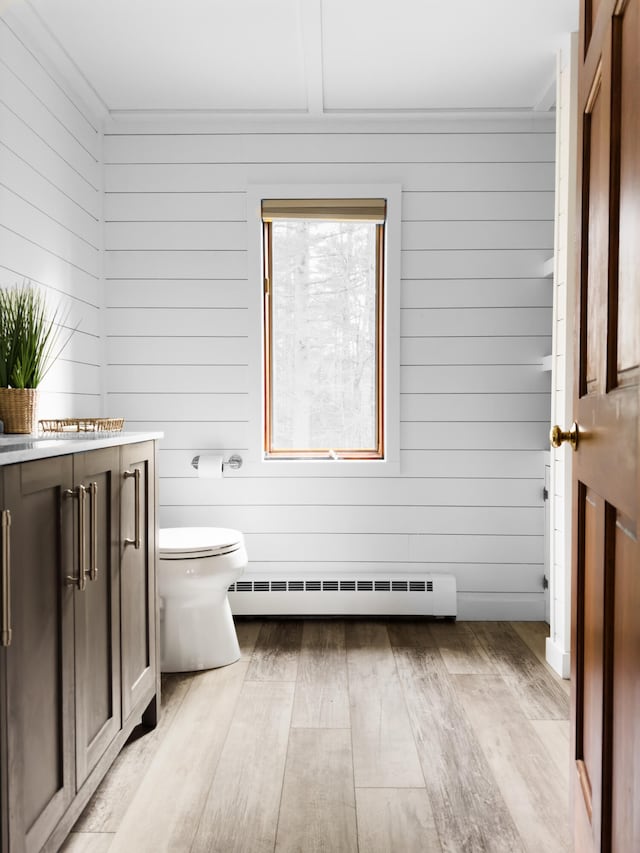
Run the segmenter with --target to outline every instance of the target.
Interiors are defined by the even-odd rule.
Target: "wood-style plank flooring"
[[[368,620],[242,620],[237,624],[243,659],[222,669],[163,677],[163,713],[157,729],[127,744],[62,848],[67,853],[382,853],[560,853],[571,850],[568,816],[569,741],[569,687],[544,663],[544,623],[461,623],[372,619]]]

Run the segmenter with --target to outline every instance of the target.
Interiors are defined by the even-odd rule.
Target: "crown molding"
[[[355,111],[333,112],[326,111],[318,115],[305,112],[240,112],[205,110],[111,110],[104,124],[104,134],[115,135],[122,133],[147,134],[162,133],[200,134],[213,133],[362,133],[366,132],[387,133],[418,133],[459,132],[463,127],[471,132],[551,133],[555,131],[555,111],[537,111],[533,109],[512,110]]]
[[[107,107],[55,37],[50,31],[28,0],[21,2],[11,2],[11,0],[2,0],[2,18],[15,35],[36,58],[49,75],[60,84],[69,98],[91,123],[99,126],[110,115]]]

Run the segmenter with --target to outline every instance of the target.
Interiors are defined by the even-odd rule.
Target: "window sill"
[[[295,459],[286,460],[282,459],[266,459],[258,461],[247,460],[241,471],[244,476],[305,477],[383,477],[400,475],[400,460],[387,460],[357,459],[351,460],[311,459],[307,460]]]

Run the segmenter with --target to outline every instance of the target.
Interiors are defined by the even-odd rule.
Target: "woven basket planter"
[[[37,426],[37,403],[38,393],[37,389],[0,388],[0,419],[4,423],[4,433],[21,434],[28,434],[35,433]]]

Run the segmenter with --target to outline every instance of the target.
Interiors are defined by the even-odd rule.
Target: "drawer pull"
[[[89,577],[91,581],[96,581],[98,576],[98,559],[97,536],[97,513],[98,491],[98,486],[97,482],[91,482],[88,488],[90,504],[89,537],[89,546],[90,558]]]
[[[85,558],[86,542],[85,515],[85,507],[86,489],[84,485],[80,485],[74,490],[65,490],[63,494],[67,497],[78,499],[78,573],[77,577],[71,576],[66,576],[66,583],[70,586],[76,586],[79,591],[84,591],[86,587],[86,562]]]
[[[133,545],[136,550],[141,548],[141,532],[140,513],[141,509],[140,502],[140,475],[141,473],[139,468],[136,468],[132,471],[124,471],[124,479],[134,478],[135,525],[134,534],[134,539],[124,538],[124,545]]]
[[[9,510],[2,510],[1,516],[2,538],[2,551],[1,568],[2,578],[1,582],[2,588],[2,618],[0,638],[0,645],[6,647],[11,645],[12,634],[11,621],[10,578],[11,567],[10,564],[10,537],[11,515]]]

